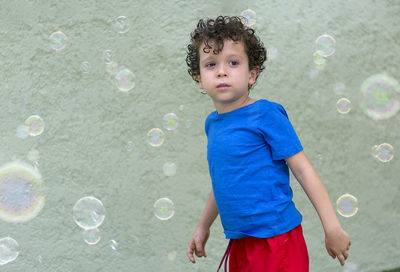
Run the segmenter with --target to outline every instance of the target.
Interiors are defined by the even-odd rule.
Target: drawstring
[[[228,245],[224,255],[221,261],[218,269],[217,272],[220,270],[221,266],[224,261],[225,258],[225,260],[224,271],[226,272],[227,270],[227,263],[230,252],[230,251],[232,244],[232,239],[231,239]]]

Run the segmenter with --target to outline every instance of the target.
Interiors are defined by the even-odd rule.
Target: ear
[[[199,85],[202,90],[203,88],[202,81],[201,80],[201,76],[197,74],[194,74],[195,79],[199,82]]]
[[[250,70],[249,80],[248,84],[251,85],[253,85],[256,81],[258,75],[260,71],[259,67],[257,67]]]

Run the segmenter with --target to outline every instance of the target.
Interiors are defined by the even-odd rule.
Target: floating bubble
[[[351,101],[346,98],[340,98],[337,102],[337,109],[339,113],[343,114],[347,114],[351,109]]]
[[[16,240],[10,237],[0,238],[0,265],[4,265],[15,260],[18,257],[20,249],[19,250],[19,245]]]
[[[132,141],[128,141],[127,145],[127,149],[128,151],[132,151],[134,146],[134,145]]]
[[[184,109],[184,105],[180,105],[179,108],[180,111],[183,111]]]
[[[15,223],[24,222],[31,220],[40,212],[44,205],[44,187],[40,173],[31,166],[21,162],[13,162],[3,165],[0,169],[0,218],[6,221]]]
[[[345,84],[341,82],[339,82],[335,84],[333,88],[334,92],[339,95],[342,94],[343,94],[343,93],[345,89]]]
[[[57,31],[50,35],[50,44],[51,48],[57,51],[62,50],[64,47],[65,49],[67,39],[66,35],[62,32],[61,31]]]
[[[331,36],[326,34],[319,36],[316,40],[316,46],[318,51],[320,51],[320,54],[325,57],[327,57],[333,55],[335,51],[335,39]]]
[[[168,130],[175,130],[178,126],[178,119],[179,119],[175,113],[167,113],[163,118],[163,127]]]
[[[125,16],[118,16],[114,21],[114,28],[117,32],[122,34],[128,32],[128,31],[130,27],[129,21],[127,17]]]
[[[81,72],[85,74],[89,73],[90,67],[90,65],[88,61],[85,61],[81,63]]]
[[[316,78],[318,76],[319,72],[317,69],[310,69],[310,70],[309,74],[310,78]]]
[[[268,48],[267,51],[267,59],[271,60],[276,59],[278,52],[279,51],[275,48],[271,47],[272,48]]]
[[[25,120],[25,125],[28,127],[29,133],[32,136],[37,136],[43,133],[45,125],[43,120],[40,116],[36,115],[32,115]]]
[[[362,83],[361,88],[361,93],[362,97],[360,103],[361,108],[366,115],[375,120],[387,119],[395,115],[399,111],[400,107],[400,85],[398,81],[384,74],[377,74],[368,78]]]
[[[105,63],[107,64],[111,64],[113,62],[112,51],[110,50],[105,50],[103,53],[103,58]]]
[[[96,198],[92,196],[88,196],[82,198],[77,201],[73,208],[73,218],[76,224],[80,227],[84,229],[95,229],[99,227],[103,223],[105,216],[105,209],[102,202]]]
[[[174,250],[168,253],[168,258],[170,261],[174,261],[176,260],[177,252]]]
[[[344,194],[337,199],[337,209],[338,213],[344,217],[349,217],[353,216],[357,213],[358,209],[358,202],[356,198],[353,195],[349,194]]]
[[[87,244],[92,245],[97,244],[100,240],[101,238],[99,229],[95,228],[91,229],[86,229],[84,232],[84,240]]]
[[[121,69],[116,73],[115,78],[116,84],[118,89],[124,92],[128,92],[129,91],[135,87],[135,76],[133,72],[128,69]]]
[[[115,75],[118,71],[118,64],[116,62],[112,62],[110,63],[106,63],[106,69],[107,73],[109,73],[111,75]]]
[[[375,158],[382,162],[387,162],[391,161],[394,157],[393,150],[394,152],[394,150],[393,146],[387,143],[383,143],[379,145],[375,145],[372,149],[372,153]]]
[[[346,263],[343,267],[343,272],[358,272],[358,268],[357,265],[349,263]]]
[[[155,211],[155,215],[158,219],[163,220],[167,220],[173,217],[174,213],[175,213],[174,209],[174,205],[172,201],[168,198],[159,198],[154,204]]]
[[[114,252],[118,251],[119,246],[117,241],[115,239],[111,239],[109,243],[110,249]]]
[[[40,157],[39,152],[39,151],[35,149],[32,149],[28,152],[27,157],[30,161],[34,162],[38,161]]]
[[[166,162],[163,166],[163,171],[166,176],[174,176],[176,173],[176,164],[172,162]]]
[[[16,136],[21,139],[24,139],[28,137],[29,135],[29,127],[25,125],[19,125],[17,128]]]
[[[243,17],[242,22],[245,26],[251,26],[255,24],[256,20],[256,12],[250,9],[245,9],[247,10],[242,11],[241,16]]]
[[[316,51],[315,51],[313,55],[314,59],[314,63],[318,65],[320,65],[325,64],[326,60],[324,56],[323,55],[322,56],[323,52],[318,50]]]
[[[165,136],[164,132],[161,129],[157,128],[153,128],[147,133],[148,139],[148,141],[151,146],[158,147],[162,145],[164,141],[164,136]]]

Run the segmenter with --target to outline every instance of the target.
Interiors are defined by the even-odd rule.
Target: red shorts
[[[249,236],[238,239],[231,239],[225,254],[220,264],[220,268],[226,256],[225,265],[226,271],[226,261],[229,256],[229,272],[309,272],[309,261],[307,249],[302,230],[301,224],[293,229],[283,234],[277,236],[266,238],[258,238]]]

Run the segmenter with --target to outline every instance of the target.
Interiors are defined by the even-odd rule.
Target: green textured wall
[[[227,245],[219,219],[215,220],[207,247],[208,257],[193,265],[186,258],[186,247],[208,197],[211,187],[206,157],[205,117],[214,110],[212,100],[200,93],[200,89],[188,75],[185,60],[189,35],[200,18],[221,15],[239,15],[245,9],[255,10],[257,18],[254,27],[267,48],[276,48],[277,57],[266,62],[266,68],[252,92],[253,99],[266,98],[284,105],[309,157],[323,180],[335,207],[336,198],[348,192],[358,198],[358,214],[348,218],[338,216],[344,228],[351,236],[352,245],[348,262],[358,266],[358,271],[379,271],[400,266],[400,206],[397,150],[400,144],[400,114],[384,120],[371,120],[360,108],[360,85],[371,75],[384,73],[400,81],[400,0],[331,1],[199,1],[195,0],[137,1],[78,1],[0,0],[0,118],[1,128],[0,165],[17,160],[28,162],[27,154],[34,149],[40,153],[38,164],[46,189],[45,205],[38,216],[27,222],[16,224],[0,220],[0,238],[10,236],[20,244],[20,254],[15,260],[0,267],[3,271],[215,271]],[[292,178],[295,203],[303,215],[303,229],[310,256],[310,272],[344,271],[337,260],[332,260],[325,250],[323,230],[318,217],[307,197]],[[95,246],[85,243],[80,229],[72,219],[72,208],[78,199],[91,195],[101,200],[106,210],[105,220],[100,227],[101,239]],[[111,50],[114,62],[133,71],[136,77],[136,87],[128,92],[121,92],[116,88],[103,57],[104,50]],[[325,67],[315,76],[310,76],[314,68],[313,56],[316,37],[327,33],[336,39],[335,54],[327,58]],[[32,115],[42,116],[46,126],[41,136],[22,138],[16,136],[17,127]],[[169,220],[161,221],[154,216],[154,201],[166,196],[174,202],[176,214]],[[371,156],[371,147],[382,143],[390,143],[394,148],[394,159],[384,164]],[[50,46],[49,36],[56,31],[64,32],[68,39],[65,49],[56,52]],[[156,127],[164,130],[165,142],[159,148],[147,143],[147,132]],[[163,128],[163,115],[173,112],[179,117],[179,127],[169,132]],[[337,113],[336,102],[341,96],[351,100],[351,111],[346,114]],[[126,33],[118,33],[114,27],[117,16],[127,16],[130,27]],[[165,162],[174,162],[177,166],[176,175],[165,176],[162,168]],[[332,89],[340,81],[346,86],[343,94],[337,95]],[[110,250],[111,238],[118,242],[117,251]],[[89,62],[89,70],[82,72],[82,62]],[[127,148],[129,141],[134,145],[131,149]]]

